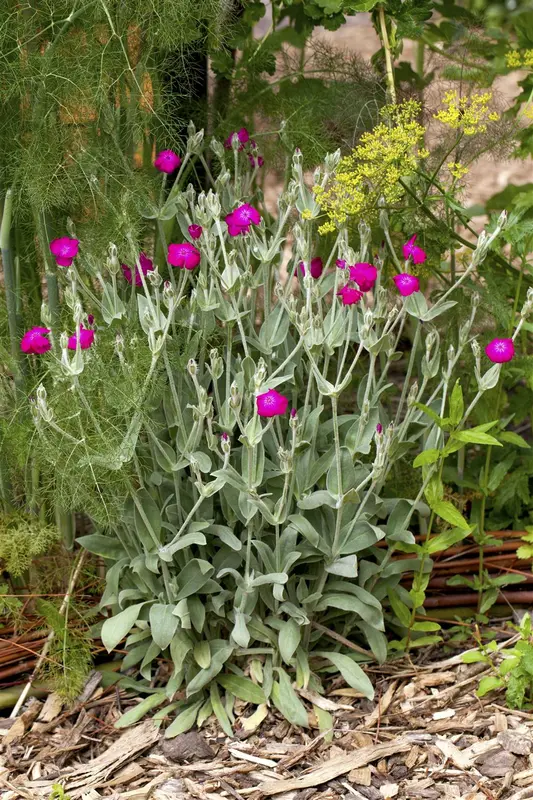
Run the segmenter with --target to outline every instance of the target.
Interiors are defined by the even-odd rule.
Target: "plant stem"
[[[17,388],[21,387],[23,371],[23,365],[19,339],[19,323],[17,307],[16,279],[10,240],[11,236],[12,207],[13,199],[12,188],[6,192],[0,232],[0,246],[2,257],[9,334],[15,381]]]
[[[380,30],[380,37],[384,48],[386,69],[387,85],[391,103],[395,105],[397,101],[394,77],[394,70],[392,60],[390,44],[387,30],[384,6],[380,4],[378,11]]]

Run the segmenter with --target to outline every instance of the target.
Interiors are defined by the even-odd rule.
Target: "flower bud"
[[[175,290],[170,281],[165,281],[162,294],[163,298],[163,302],[165,303],[166,307],[170,309],[174,304],[176,297]]]
[[[108,250],[108,257],[106,261],[106,265],[107,269],[110,274],[117,274],[120,269],[120,263],[117,254],[117,248],[115,244],[111,243],[110,242]]]
[[[204,129],[189,135],[187,142],[187,152],[193,154],[197,154],[201,153],[204,137]]]
[[[191,358],[188,362],[187,366],[187,370],[190,376],[194,378],[197,374],[197,362],[193,359]]]
[[[80,302],[76,301],[73,312],[73,320],[76,325],[81,325],[84,317],[84,314],[82,306]]]
[[[224,455],[229,455],[231,451],[231,445],[229,435],[224,431],[221,435],[221,448]]]
[[[324,161],[325,169],[326,172],[329,173],[333,172],[337,167],[340,161],[341,157],[341,150],[337,149],[335,152],[326,154]]]
[[[155,266],[153,270],[149,271],[146,276],[148,281],[153,287],[158,288],[162,282],[162,278],[160,274],[157,266]]]
[[[221,206],[220,201],[217,195],[210,189],[206,197],[205,206],[206,204],[206,210],[213,220],[219,220],[221,211]]]
[[[235,381],[233,381],[230,388],[230,398],[229,403],[231,408],[235,409],[239,408],[241,404],[242,398],[237,385]]]
[[[447,354],[450,365],[453,361],[455,357],[455,347],[451,344],[448,349]]]
[[[303,156],[301,150],[297,147],[294,151],[292,159],[292,162],[294,166],[300,166],[302,163]]]
[[[224,160],[224,147],[222,143],[216,139],[212,138],[210,143],[210,147],[212,151],[220,162]]]
[[[186,199],[190,206],[194,205],[196,197],[196,191],[192,183],[189,183],[184,193]]]
[[[256,392],[261,387],[265,380],[267,373],[267,367],[265,362],[263,358],[261,357],[258,362],[258,366],[254,375],[254,385]]]
[[[67,333],[66,332],[62,332],[60,336],[60,346],[62,350],[66,350],[68,346],[68,340],[69,338]]]
[[[419,389],[418,382],[415,380],[409,391],[407,399],[407,404],[410,408],[416,400],[418,393]]]
[[[50,311],[48,304],[43,302],[41,305],[41,320],[44,326],[49,327],[51,326],[52,319]]]

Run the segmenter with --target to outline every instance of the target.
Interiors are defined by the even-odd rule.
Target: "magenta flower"
[[[168,261],[172,266],[192,270],[200,263],[201,257],[200,251],[193,245],[190,243],[186,242],[179,244],[170,244],[168,247]]]
[[[501,339],[495,338],[485,348],[485,352],[488,358],[494,363],[503,363],[511,361],[515,354],[514,343],[511,338],[505,338]]]
[[[196,240],[200,238],[202,234],[203,230],[202,226],[196,224],[192,224],[188,226],[188,232],[192,239]]]
[[[249,131],[244,127],[237,131],[238,132],[232,131],[226,139],[223,146],[227,149],[232,149],[232,139],[236,132],[238,137],[239,143],[239,152],[243,149],[245,144],[249,141]]]
[[[420,289],[418,277],[412,275],[408,273],[401,273],[393,277],[393,279],[400,294],[404,297],[409,296]]]
[[[316,257],[311,260],[310,265],[310,273],[313,278],[317,279],[321,277],[323,270],[323,263],[321,257]],[[303,262],[299,262],[299,268],[304,278],[306,273],[305,267]]]
[[[346,265],[346,261],[343,259],[338,259],[337,258],[336,263],[337,268],[341,269],[345,269]]]
[[[51,343],[47,337],[47,334],[51,332],[49,329],[42,327],[34,327],[25,333],[20,344],[21,349],[24,353],[31,354],[36,354],[40,355],[45,353],[51,349]]]
[[[84,350],[90,348],[94,341],[95,333],[93,330],[84,328],[85,327],[81,326],[79,333],[80,348]],[[69,337],[68,344],[68,349],[72,350],[76,350],[77,346],[77,335],[75,334]]]
[[[147,275],[146,274],[154,269],[153,263],[144,253],[140,253],[139,262],[143,276]],[[130,285],[132,284],[132,271],[130,267],[124,264],[120,264],[125,278]],[[137,265],[135,268],[135,282],[136,286],[142,286],[142,279]]]
[[[414,264],[419,264],[424,263],[427,257],[426,252],[420,247],[415,244],[417,238],[417,234],[415,234],[404,244],[402,249],[405,260],[411,258]]]
[[[89,324],[91,325],[94,323],[94,319],[95,319],[93,314],[88,314],[88,315],[87,319]]]
[[[230,236],[236,236],[240,234],[248,233],[252,224],[257,225],[261,222],[261,217],[259,213],[255,208],[248,204],[243,204],[226,216],[225,220],[228,226],[228,232]]]
[[[50,244],[50,250],[54,257],[58,266],[66,267],[70,267],[74,259],[78,255],[79,240],[67,237],[62,237],[54,240]]]
[[[249,154],[248,158],[253,168],[261,168],[264,164],[264,159],[261,155],[257,155]]]
[[[372,289],[377,279],[377,269],[371,264],[365,262],[361,262],[350,267],[350,279],[358,284],[359,287],[362,292],[366,292]]]
[[[154,167],[161,172],[169,174],[178,169],[181,164],[181,157],[171,150],[163,150],[158,153],[154,161]]]
[[[363,296],[362,292],[355,288],[347,285],[345,285],[336,293],[341,297],[343,305],[347,306],[348,305],[356,304],[360,301]]]
[[[377,423],[376,428],[376,433],[379,435],[381,435],[383,431],[383,427],[381,423]]]
[[[259,416],[268,418],[285,414],[287,410],[289,401],[288,398],[280,394],[276,390],[272,389],[256,397],[257,409]]]

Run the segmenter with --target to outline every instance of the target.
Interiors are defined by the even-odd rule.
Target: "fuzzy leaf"
[[[315,655],[325,658],[335,665],[348,685],[359,691],[366,697],[371,700],[374,696],[374,689],[369,679],[358,664],[351,657],[335,652],[316,652]]]
[[[137,620],[142,609],[145,603],[143,602],[128,607],[113,617],[106,619],[102,626],[101,633],[101,639],[108,652],[111,652],[128,633]]]
[[[258,705],[266,703],[267,699],[262,688],[247,678],[229,674],[217,676],[217,681],[222,685],[224,689],[230,692],[241,700]]]
[[[292,724],[301,727],[308,728],[309,726],[307,711],[299,698],[293,688],[289,677],[282,668],[277,668],[277,672],[279,677],[279,682],[274,681],[271,695],[273,703],[283,716]]]

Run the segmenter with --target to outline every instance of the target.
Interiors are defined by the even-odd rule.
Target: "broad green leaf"
[[[395,590],[391,588],[388,592],[388,596],[393,612],[404,627],[409,628],[411,621],[411,611],[398,597]]]
[[[453,432],[452,436],[455,440],[466,443],[479,444],[502,447],[502,444],[495,437],[491,435],[473,428],[468,430]]]
[[[183,599],[197,592],[207,583],[214,571],[213,567],[205,561],[198,559],[193,559],[180,572],[177,579],[179,590],[176,601]]]
[[[357,557],[354,555],[349,555],[338,558],[330,564],[327,565],[325,569],[328,573],[342,577],[353,578],[357,577],[358,572],[357,565]]]
[[[118,729],[127,727],[136,723],[142,719],[147,713],[167,700],[165,692],[159,692],[150,695],[139,702],[122,715],[113,726]]]
[[[192,728],[196,721],[199,710],[203,704],[204,700],[202,699],[182,709],[176,718],[165,732],[165,738],[172,738],[188,731]]]
[[[374,689],[368,677],[354,660],[348,656],[334,652],[316,652],[314,654],[330,661],[337,668],[348,685],[360,692],[369,699],[373,699],[374,695]]]
[[[334,458],[328,470],[326,482],[328,492],[335,497],[345,495],[356,483],[356,474],[352,455],[347,447],[340,447],[340,463],[341,479],[339,479],[337,465],[337,459]]]
[[[276,668],[279,682],[274,681],[271,695],[273,703],[283,716],[292,724],[301,727],[308,728],[309,726],[307,711],[293,688],[289,677],[282,668]]]
[[[292,618],[282,623],[282,625],[278,639],[280,653],[285,663],[290,664],[295,652],[299,645],[301,640],[301,628]]]
[[[490,675],[491,676],[486,676],[481,679],[476,693],[478,697],[482,697],[490,692],[501,688],[505,686],[505,681],[501,677]]]
[[[441,454],[440,450],[436,449],[428,449],[419,454],[415,459],[413,463],[414,468],[425,465],[435,463],[439,459]]]
[[[211,652],[209,642],[205,640],[200,640],[202,641],[197,642],[193,650],[193,655],[196,662],[203,670],[209,668],[211,661]]]
[[[76,540],[80,545],[90,552],[100,556],[104,558],[117,561],[125,556],[126,554],[120,542],[116,539],[110,536],[106,536],[101,534],[92,534],[79,537]]]
[[[468,664],[471,663],[485,662],[489,661],[489,657],[481,652],[482,651],[475,650],[469,651],[462,654],[461,658],[463,662]]]
[[[335,593],[335,594],[326,593],[322,601],[326,606],[343,610],[355,613],[366,622],[374,627],[378,630],[384,630],[382,612],[373,606],[369,605],[362,601],[357,597],[350,594]]]
[[[224,689],[230,692],[241,700],[258,705],[266,703],[267,699],[262,688],[249,679],[244,677],[228,674],[217,676],[217,681],[222,685]]]
[[[233,550],[238,551],[242,550],[242,543],[229,527],[224,525],[220,525],[210,525],[205,531],[206,533],[215,535],[225,544]]]
[[[442,518],[454,526],[469,532],[472,528],[455,506],[450,501],[441,500],[433,504],[430,503],[432,510]]]
[[[172,604],[162,604],[156,603],[150,607],[149,619],[151,631],[154,642],[159,646],[161,650],[165,650],[169,645],[177,629],[179,622],[176,616],[172,614],[174,607]]]
[[[505,431],[499,434],[499,439],[504,442],[518,446],[520,448],[529,449],[531,446],[524,438],[515,432],[511,431]]]
[[[198,691],[203,688],[216,677],[233,651],[232,645],[225,645],[219,650],[212,654],[210,666],[206,669],[201,670],[189,683],[186,690],[187,697],[193,696]]]
[[[318,532],[310,522],[304,516],[296,514],[297,515],[292,515],[288,518],[291,524],[315,547],[317,547],[320,540],[320,536]]]
[[[102,626],[101,633],[101,639],[108,652],[111,652],[128,633],[137,620],[142,609],[145,603],[143,602],[128,607],[113,617],[106,619]]]
[[[428,541],[426,550],[429,555],[444,550],[463,540],[468,535],[470,528],[466,530],[463,528],[453,528],[432,538]]]

